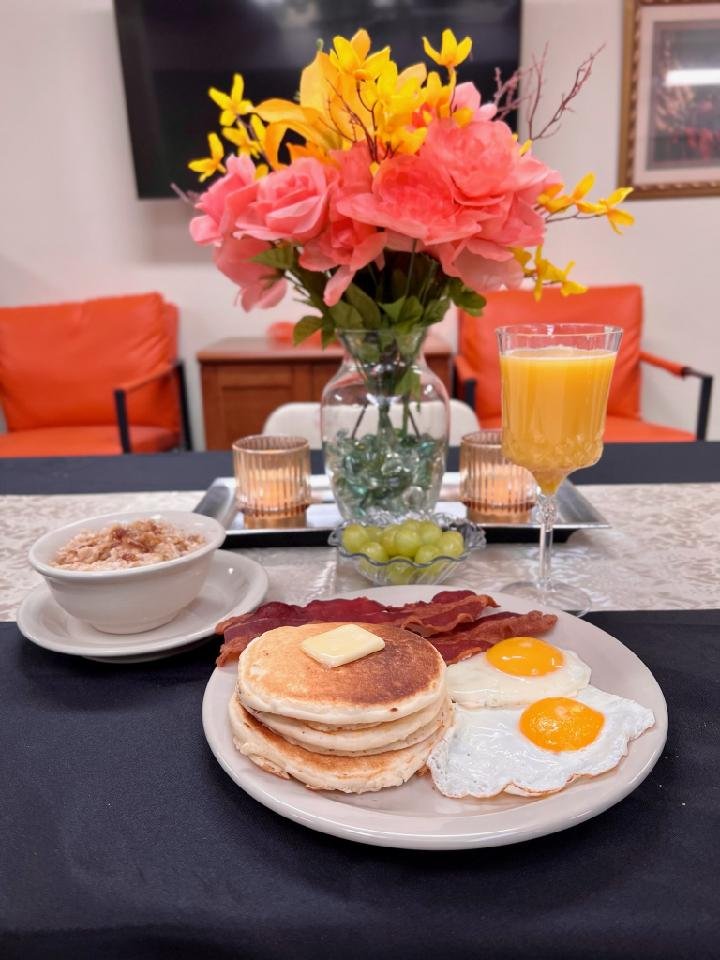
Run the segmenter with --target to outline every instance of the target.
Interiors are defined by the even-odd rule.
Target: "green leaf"
[[[296,345],[302,342],[311,336],[315,332],[323,327],[323,316],[307,315],[295,324],[293,331],[293,343]]]
[[[423,318],[423,323],[428,326],[434,323],[441,321],[444,317],[450,305],[450,300],[447,298],[440,298],[429,301],[425,306]]]
[[[479,316],[486,304],[486,299],[480,294],[471,289],[464,284],[458,278],[452,278],[448,284],[448,294],[451,300],[461,309],[473,316]]]
[[[359,311],[352,305],[345,301],[341,300],[331,308],[330,307],[329,312],[337,329],[346,330],[350,330],[363,329],[363,319]]]
[[[251,258],[255,262],[283,271],[291,269],[295,261],[296,251],[290,244],[284,244],[272,247],[258,254]]]
[[[344,295],[348,302],[358,311],[361,316],[363,321],[363,325],[369,329],[377,329],[381,323],[381,317],[380,310],[376,302],[366,293],[353,282],[347,289]]]
[[[389,317],[393,324],[404,328],[408,328],[420,322],[423,314],[423,307],[417,297],[413,296],[401,297],[393,302],[380,304],[381,310]]]

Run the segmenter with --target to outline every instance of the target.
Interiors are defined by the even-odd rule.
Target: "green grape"
[[[397,554],[404,557],[413,558],[421,544],[419,535],[415,529],[409,528],[403,524],[397,532],[395,539],[395,549]]]
[[[388,582],[394,585],[403,585],[411,582],[414,571],[410,564],[400,561],[390,563],[387,569],[387,578]]]
[[[399,524],[400,529],[412,530],[416,532],[419,530],[421,523],[418,519],[409,519],[402,521],[400,525]]]
[[[395,539],[398,528],[397,525],[392,525],[385,528],[382,532],[380,542],[390,557],[396,554],[395,543]]]
[[[368,540],[372,541],[381,542],[381,537],[383,532],[382,528],[376,525],[368,525],[364,527]]]
[[[428,563],[436,559],[441,554],[436,544],[427,543],[420,546],[417,551],[414,558],[415,562],[421,564]]]
[[[361,547],[361,552],[369,559],[376,562],[381,563],[387,562],[389,558],[387,553],[381,544],[375,541],[369,541]]]
[[[432,521],[426,520],[419,523],[418,532],[422,544],[437,544],[440,540],[442,536],[442,530],[440,526]]]
[[[448,531],[443,533],[438,543],[438,546],[442,555],[455,558],[461,556],[465,550],[464,537],[457,531]]]
[[[364,527],[359,524],[350,524],[343,530],[342,537],[342,544],[346,551],[350,553],[354,553],[361,552],[362,548],[369,540],[367,533]]]

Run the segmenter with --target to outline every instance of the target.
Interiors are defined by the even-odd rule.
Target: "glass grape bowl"
[[[352,564],[356,571],[377,586],[441,583],[455,573],[473,551],[485,546],[486,541],[484,531],[471,521],[442,514],[412,515],[400,518],[376,514],[360,522],[356,520],[342,522],[330,535],[328,544],[337,548],[340,557]],[[393,554],[392,538],[388,547],[386,537],[393,537],[389,528],[404,527],[409,530],[408,524],[426,525],[425,530],[429,529],[429,524],[439,527],[442,534],[456,534],[451,540],[424,544],[435,548],[435,555],[427,559],[428,551],[417,560],[410,556]],[[383,558],[381,551],[371,550],[379,559],[365,552],[370,541],[385,543]],[[409,553],[413,542],[409,533],[401,545]],[[362,543],[363,535],[359,531],[367,532],[367,542]],[[452,548],[446,552],[445,546]]]

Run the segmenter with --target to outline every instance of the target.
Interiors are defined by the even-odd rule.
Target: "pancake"
[[[302,721],[272,714],[251,712],[261,723],[290,742],[302,746],[315,753],[330,755],[355,756],[375,754],[402,749],[426,739],[437,730],[450,699],[444,694],[439,700],[428,707],[401,719],[359,730],[336,727],[332,732],[316,730]]]
[[[367,756],[342,757],[316,754],[287,741],[263,725],[234,698],[229,703],[230,722],[236,748],[261,768],[285,779],[294,778],[312,789],[341,791],[347,793],[364,793],[401,785],[424,767],[430,751],[451,722],[452,708],[448,702],[436,732],[425,740],[400,750]]]
[[[383,638],[385,648],[342,666],[328,669],[301,650],[301,642],[312,635],[326,632],[343,624],[318,623],[273,629],[254,639],[245,650],[238,661],[238,697],[250,710],[336,726],[384,723],[414,714],[438,700],[444,687],[445,664],[440,654],[426,639],[388,624],[361,624],[363,628]]]

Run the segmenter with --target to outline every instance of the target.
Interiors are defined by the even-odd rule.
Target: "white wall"
[[[187,358],[195,435],[201,439],[199,383],[194,356],[199,348],[220,336],[259,334],[274,319],[293,319],[300,311],[291,301],[268,312],[245,313],[232,306],[233,286],[213,270],[207,251],[196,248],[186,234],[188,211],[180,202],[136,200],[111,0],[2,0],[0,11],[0,82],[2,137],[0,168],[3,198],[0,220],[0,304],[20,304],[155,289],[181,306],[181,352]],[[646,347],[720,375],[720,350],[715,329],[715,276],[711,260],[720,232],[720,197],[695,200],[647,201],[632,206],[639,225],[619,240],[605,224],[565,224],[557,226],[548,248],[557,262],[575,258],[577,278],[592,282],[634,281],[645,285],[647,301]],[[592,81],[561,132],[539,150],[545,160],[562,168],[571,181],[592,167],[602,185],[615,186],[618,139],[621,47],[621,0],[525,0],[523,57],[551,39],[551,69],[547,77],[548,105],[566,87],[587,47],[608,41]],[[695,386],[673,383],[667,375],[654,374],[646,380],[645,414],[662,422],[692,427]],[[716,401],[712,436],[720,436],[720,401]]]

